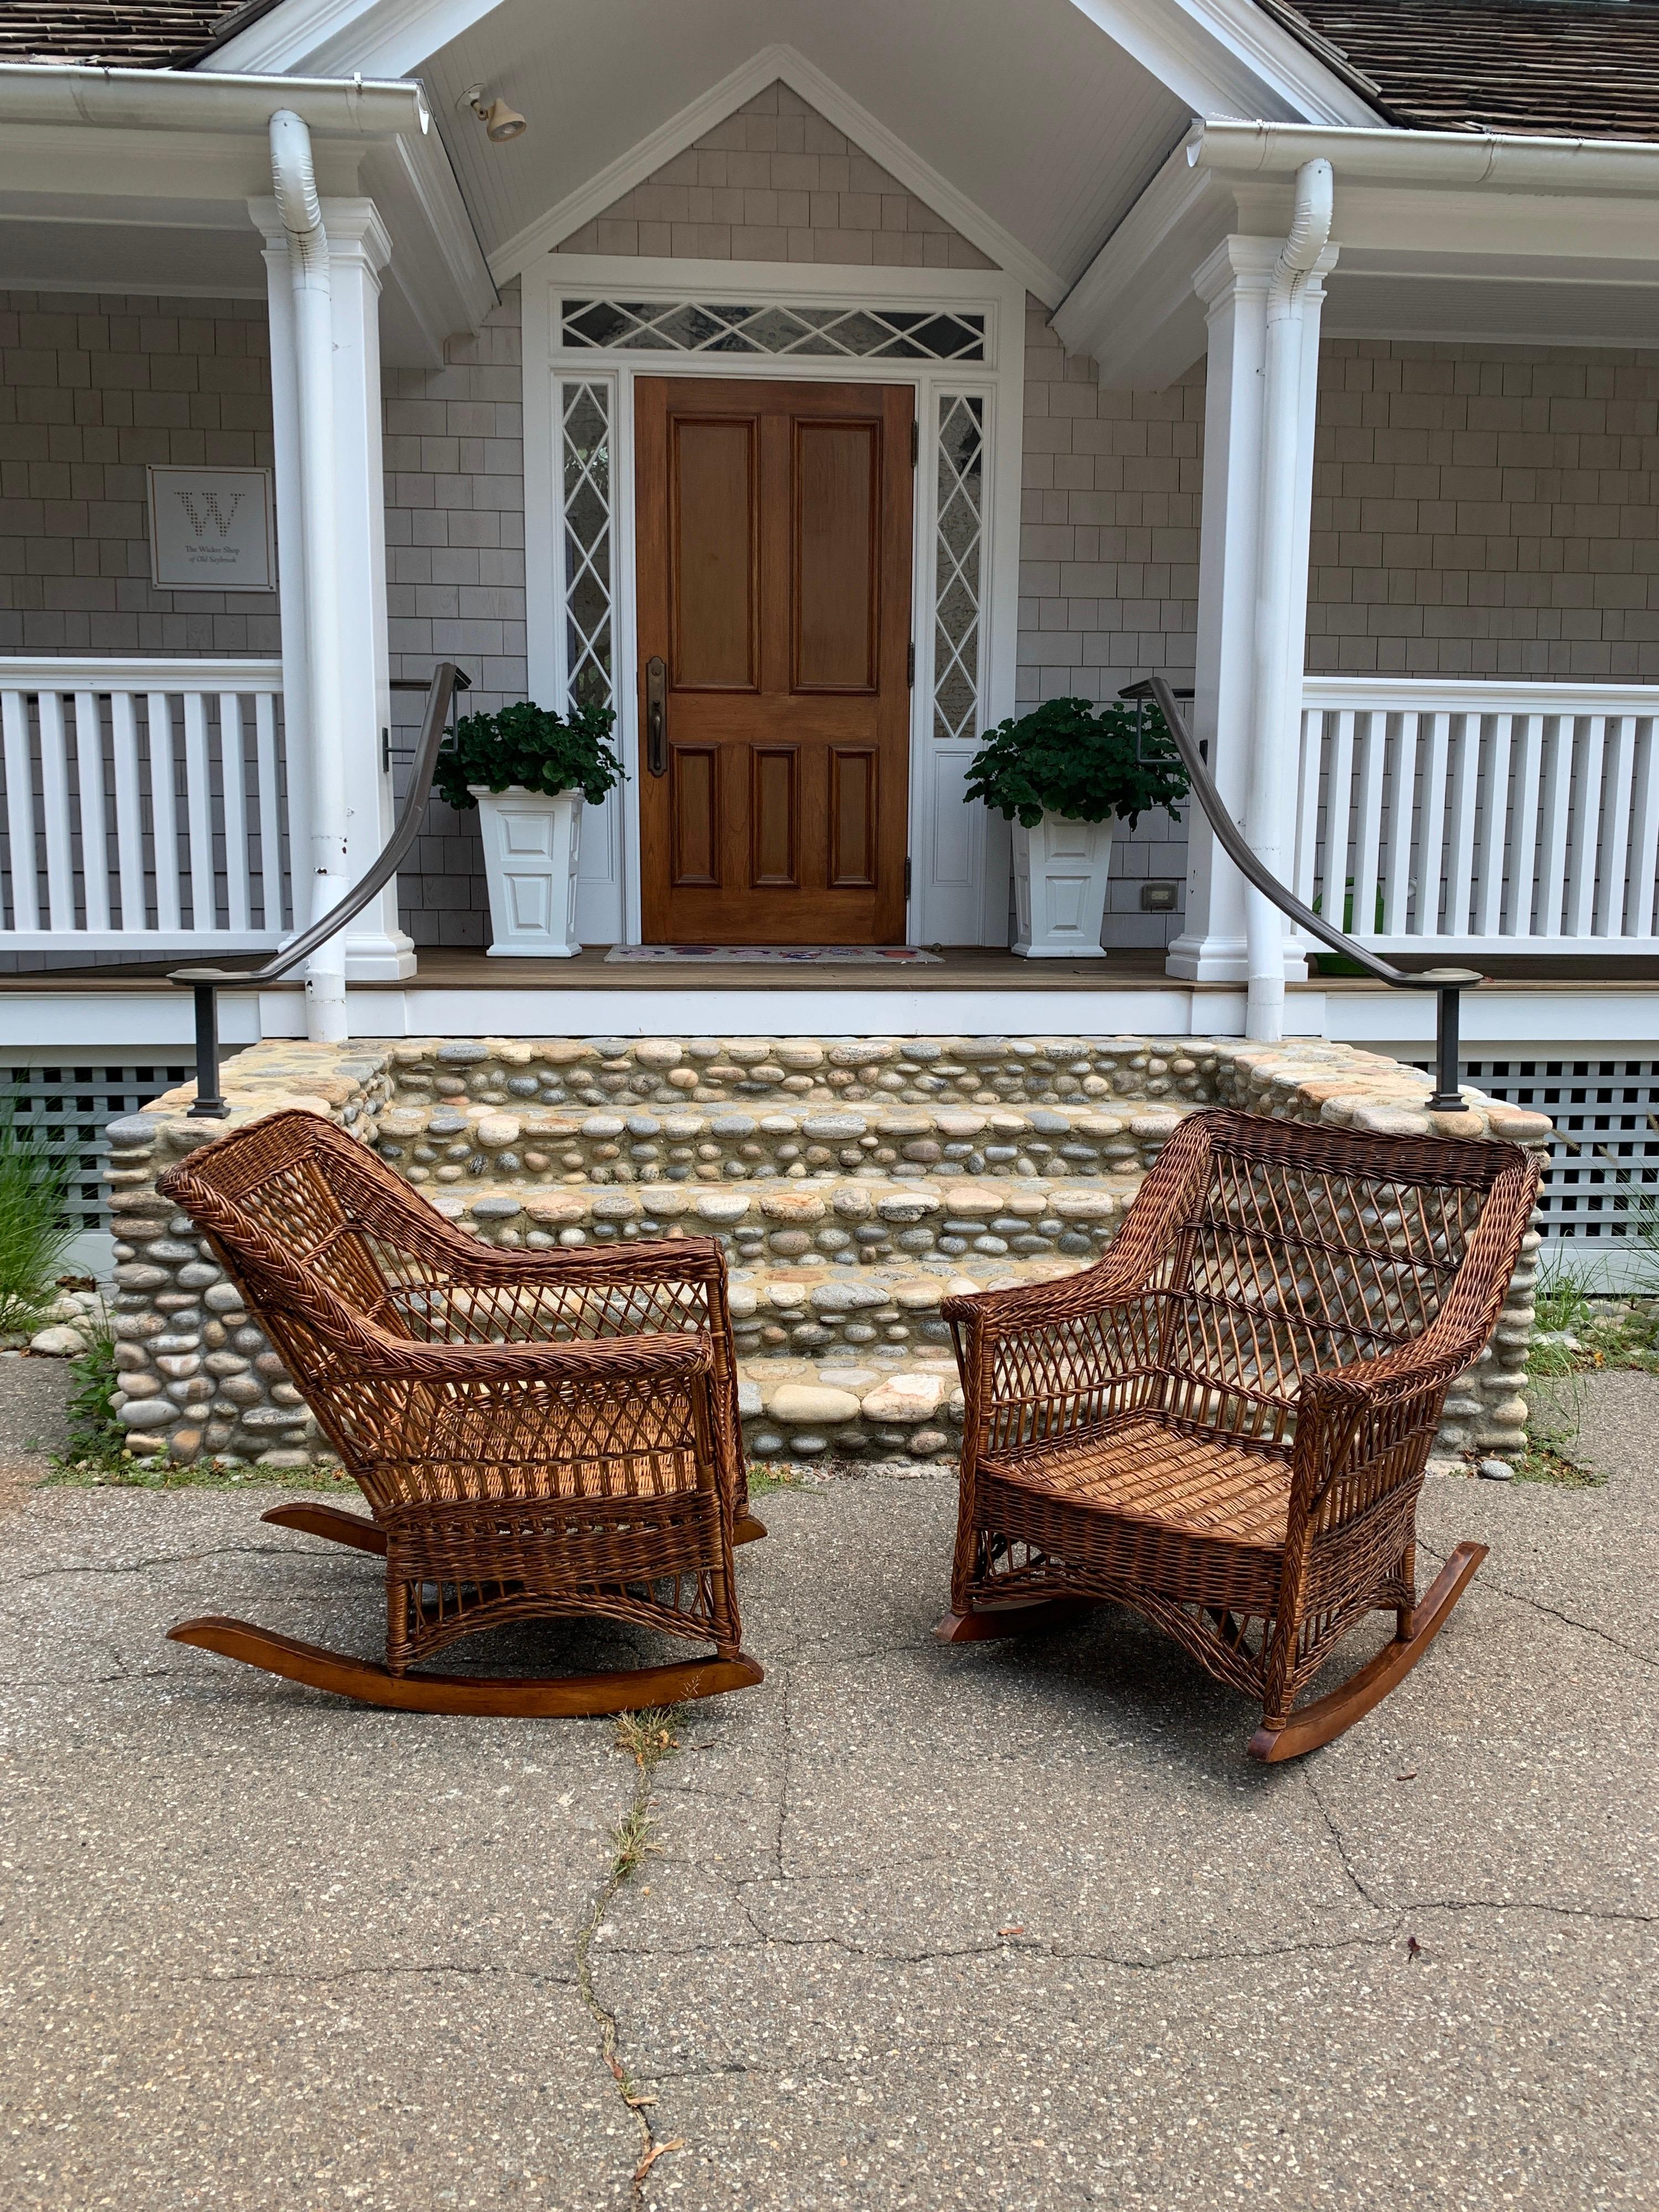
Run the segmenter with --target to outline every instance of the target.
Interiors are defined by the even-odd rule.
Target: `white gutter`
[[[269,116],[273,191],[286,234],[294,307],[300,442],[300,482],[306,586],[303,612],[306,635],[313,879],[310,920],[320,919],[347,895],[347,810],[337,532],[336,525],[332,317],[328,245],[315,181],[310,132],[299,114],[285,107]],[[338,933],[312,954],[307,964],[307,1034],[313,1038],[339,1042],[346,1036],[344,944]]]
[[[265,132],[275,94],[314,134],[328,137],[380,141],[426,134],[431,123],[422,88],[416,83],[240,76],[92,67],[81,65],[0,64],[0,124],[87,124],[103,127]]]
[[[1189,165],[1224,176],[1294,176],[1312,159],[1329,160],[1340,181],[1451,187],[1492,186],[1499,190],[1609,194],[1659,192],[1659,143],[1480,132],[1449,133],[1370,128],[1221,121],[1200,123],[1186,143]]]
[[[1308,284],[1329,241],[1334,205],[1334,172],[1328,160],[1315,157],[1296,172],[1293,220],[1269,281],[1265,330],[1263,419],[1251,726],[1253,735],[1244,823],[1250,845],[1268,871],[1282,880],[1286,759],[1294,756],[1291,719],[1304,655],[1296,609],[1294,564],[1304,403],[1304,301]],[[1254,887],[1247,892],[1249,973],[1247,1036],[1274,1043],[1282,1040],[1285,976],[1284,926],[1279,909]]]

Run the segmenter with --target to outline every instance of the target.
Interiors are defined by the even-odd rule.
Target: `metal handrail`
[[[201,967],[171,970],[167,981],[194,991],[198,1094],[187,1117],[224,1119],[230,1110],[221,1092],[216,997],[219,990],[258,988],[283,976],[338,932],[392,878],[419,832],[455,693],[471,689],[471,678],[453,662],[439,662],[430,678],[393,678],[392,689],[424,690],[428,696],[410,781],[389,841],[363,878],[328,912],[255,970],[233,970]]]
[[[1427,1102],[1431,1111],[1467,1111],[1458,1085],[1460,992],[1486,980],[1479,971],[1451,968],[1427,969],[1415,974],[1395,968],[1304,903],[1268,871],[1249,846],[1217,789],[1199,744],[1186,726],[1170,685],[1160,677],[1152,678],[1148,687],[1182,757],[1192,790],[1206,814],[1221,847],[1248,882],[1306,932],[1393,988],[1435,991],[1437,999],[1436,1087]]]

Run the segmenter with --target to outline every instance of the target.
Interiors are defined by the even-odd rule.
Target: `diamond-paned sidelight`
[[[570,382],[562,386],[562,460],[564,515],[564,588],[568,696],[573,705],[613,705],[613,603],[611,425],[611,391],[605,383]]]
[[[732,353],[871,359],[908,359],[981,362],[986,359],[986,319],[983,313],[958,310],[696,301],[609,300],[564,297],[560,303],[563,344],[571,349]]]
[[[941,742],[974,738],[980,693],[985,483],[984,400],[978,396],[943,394],[939,398],[934,615],[933,736]]]

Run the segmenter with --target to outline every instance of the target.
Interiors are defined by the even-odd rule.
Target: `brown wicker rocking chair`
[[[1460,1543],[1420,1599],[1414,1580],[1415,1505],[1449,1382],[1480,1354],[1501,1307],[1535,1201],[1539,1168],[1518,1146],[1489,1142],[1385,1138],[1213,1111],[1185,1119],[1145,1182],[1109,1253],[1097,1267],[1060,1282],[947,1300],[966,1402],[957,1542],[943,1641],[966,1642],[1054,1626],[1103,1600],[1133,1606],[1264,1711],[1249,1752],[1270,1763],[1298,1756],[1334,1739],[1392,1690],[1420,1658],[1486,1554],[1480,1544]],[[1339,1689],[1295,1712],[1294,1700],[1350,1630],[1375,1608],[1396,1613],[1396,1638]]]
[[[742,1651],[732,1547],[765,1532],[747,1510],[724,1259],[716,1243],[694,1239],[543,1252],[503,1251],[469,1239],[359,1144],[319,1115],[289,1110],[195,1152],[158,1186],[198,1224],[370,1504],[373,1519],[313,1502],[277,1507],[264,1519],[386,1557],[386,1663],[379,1666],[220,1616],[179,1623],[171,1636],[295,1680],[382,1705],[448,1713],[543,1715],[611,1712],[684,1701],[761,1681],[762,1668]],[[509,1621],[593,1613],[714,1644],[715,1656],[627,1671],[529,1680],[410,1673],[411,1666],[453,1640]]]

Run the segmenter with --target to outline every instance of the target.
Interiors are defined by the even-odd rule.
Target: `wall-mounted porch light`
[[[489,93],[481,83],[468,87],[456,103],[458,109],[469,109],[484,126],[490,143],[499,144],[509,143],[525,133],[528,127],[526,118],[500,97]]]

